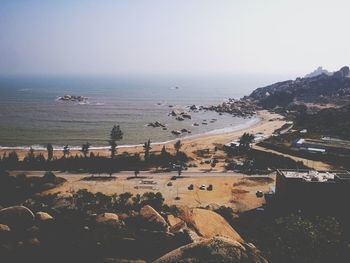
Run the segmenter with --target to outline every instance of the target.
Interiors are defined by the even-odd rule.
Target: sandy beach
[[[202,158],[198,158],[196,151],[200,149],[207,149],[211,150],[218,146],[225,144],[239,138],[245,132],[253,134],[261,133],[266,137],[270,136],[274,131],[282,126],[285,122],[282,116],[263,110],[265,111],[258,111],[257,116],[259,120],[251,126],[245,128],[230,132],[218,134],[206,134],[185,138],[179,138],[182,143],[181,151],[185,152],[190,157],[194,159],[193,163],[196,163],[202,169],[210,168],[209,165],[201,164]],[[152,152],[156,153],[161,151],[164,144],[167,151],[174,152],[174,143],[177,139],[176,138],[172,141],[164,143],[151,144]],[[139,145],[137,146],[118,146],[118,153],[127,152],[130,154],[139,153],[143,153],[143,147]],[[95,155],[106,156],[110,155],[109,149],[99,149],[97,150],[91,150]],[[26,150],[15,150],[21,160],[24,158],[28,151]],[[62,157],[63,153],[59,150],[55,150],[53,155],[57,158]],[[81,152],[77,150],[71,150],[70,156],[81,155]],[[38,154],[40,153],[47,157],[47,152],[43,150],[36,150],[35,153]],[[7,154],[14,150],[0,150],[0,155]],[[220,155],[220,151],[217,151],[215,157],[220,159],[225,157]],[[217,170],[221,167],[219,164],[216,168]],[[223,155],[222,151],[221,155]]]

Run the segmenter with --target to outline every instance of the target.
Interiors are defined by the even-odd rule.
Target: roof
[[[277,170],[286,178],[299,178],[305,180],[303,181],[312,182],[321,182],[334,181],[335,177],[338,177],[345,178],[346,175],[346,179],[350,178],[350,173],[347,171],[326,171],[306,170]]]

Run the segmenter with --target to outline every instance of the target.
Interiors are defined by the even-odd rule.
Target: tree
[[[119,141],[123,139],[123,133],[121,130],[119,125],[114,125],[110,133],[110,138],[109,143],[111,148],[110,149],[111,153],[111,157],[112,159],[115,157],[117,149],[117,141]]]
[[[179,165],[177,169],[178,175],[178,177],[180,177],[182,173],[182,169],[183,169],[182,165]]]
[[[239,148],[241,152],[248,152],[246,151],[250,150],[251,146],[250,146],[254,139],[254,135],[248,133],[244,133],[241,137],[239,143],[240,143]]]
[[[26,161],[28,162],[32,162],[36,159],[35,158],[34,150],[31,146],[25,158]]]
[[[83,153],[84,157],[85,158],[86,158],[89,152],[90,145],[87,141],[85,144],[83,144],[80,151]]]
[[[145,152],[144,155],[145,162],[146,161],[150,160],[149,159],[151,147],[151,143],[150,138],[148,141],[144,143],[143,147]]]
[[[65,157],[69,155],[70,155],[70,149],[68,145],[66,145],[65,147],[64,145],[63,152],[63,156]]]
[[[174,148],[176,152],[176,154],[177,156],[182,146],[181,141],[179,140],[174,144]]]
[[[48,143],[50,144],[47,144],[47,148],[46,146],[48,156],[47,159],[49,161],[51,161],[53,158],[53,148],[52,144]]]

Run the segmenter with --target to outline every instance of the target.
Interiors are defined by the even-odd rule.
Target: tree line
[[[69,145],[65,145],[62,150],[62,157],[58,158],[54,156],[54,149],[52,144],[47,144],[46,148],[47,154],[47,158],[41,153],[36,154],[34,149],[30,148],[22,161],[15,150],[0,157],[0,167],[4,170],[12,170],[16,169],[23,170],[40,170],[81,171],[88,172],[96,174],[101,173],[106,173],[110,174],[123,170],[135,170],[147,169],[153,167],[170,168],[174,166],[185,166],[188,159],[185,153],[180,151],[182,146],[181,141],[177,141],[174,145],[175,155],[168,152],[164,145],[160,153],[161,154],[151,153],[151,139],[144,143],[143,148],[144,149],[143,158],[140,153],[130,154],[126,152],[119,154],[117,152],[117,142],[123,139],[123,133],[118,125],[114,125],[110,133],[108,141],[110,148],[110,157],[100,156],[91,151],[91,144],[87,142],[81,145],[81,155],[77,154],[72,157]]]

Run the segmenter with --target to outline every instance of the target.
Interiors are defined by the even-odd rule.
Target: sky
[[[57,1],[31,0],[0,0],[0,74],[194,74],[215,74],[219,73],[232,74],[287,74],[304,75],[320,66],[332,71],[350,63],[350,46],[349,21],[350,1],[346,0],[215,0],[116,0],[112,1],[64,0]]]

